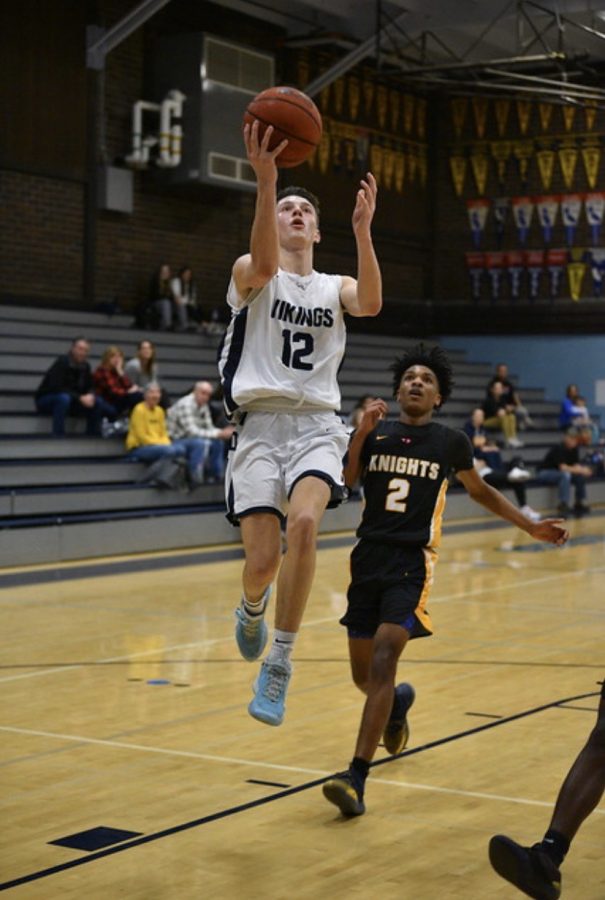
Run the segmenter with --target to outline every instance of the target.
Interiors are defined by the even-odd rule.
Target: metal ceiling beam
[[[105,61],[107,54],[127,38],[171,0],[144,0],[109,29],[100,29],[94,26],[87,30],[86,55],[86,66],[101,71],[105,66]]]

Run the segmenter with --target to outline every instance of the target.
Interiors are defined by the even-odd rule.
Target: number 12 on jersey
[[[307,332],[297,332],[293,333],[288,329],[282,330],[283,344],[281,359],[282,363],[287,367],[295,369],[311,371],[313,368],[313,363],[304,360],[311,355],[314,349],[314,340],[312,335]]]

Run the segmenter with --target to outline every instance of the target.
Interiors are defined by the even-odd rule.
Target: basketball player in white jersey
[[[382,307],[382,282],[370,232],[377,192],[375,178],[369,173],[357,192],[352,221],[357,250],[357,277],[321,274],[313,269],[313,248],[320,241],[317,198],[302,188],[288,188],[278,194],[276,159],[287,142],[269,151],[270,127],[260,140],[257,121],[243,131],[247,154],[257,178],[256,204],[249,251],[234,262],[227,300],[233,312],[218,362],[227,410],[237,424],[228,461],[226,480],[227,507],[231,521],[240,524],[245,553],[242,600],[236,612],[236,639],[242,656],[249,661],[261,657],[269,634],[264,618],[272,582],[277,578],[274,640],[256,681],[249,713],[266,724],[281,725],[291,668],[290,657],[314,577],[317,533],[325,508],[345,496],[342,461],[348,444],[347,430],[337,414],[341,402],[336,376],[345,350],[344,312],[354,316],[376,316]],[[282,559],[281,528],[287,514],[286,551]]]

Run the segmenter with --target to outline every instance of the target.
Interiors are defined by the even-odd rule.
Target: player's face
[[[427,367],[422,365],[414,365],[407,369],[403,374],[397,396],[398,401],[403,412],[416,417],[431,413],[435,407],[439,406],[441,402],[441,396],[439,390],[439,384],[435,373]]]
[[[315,209],[309,201],[296,195],[281,198],[277,206],[277,212],[280,241],[285,246],[289,245],[293,240],[297,243],[317,243],[320,238],[318,227],[317,216]]]

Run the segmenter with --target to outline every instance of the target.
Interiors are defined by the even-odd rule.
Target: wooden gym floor
[[[351,534],[322,540],[315,584],[297,647],[285,723],[277,730],[255,722],[245,712],[257,666],[240,660],[233,641],[233,609],[239,595],[241,559],[233,548],[1,572],[0,647],[2,845],[0,889],[17,898],[184,900],[191,898],[373,898],[407,900],[496,900],[521,896],[492,872],[487,859],[488,838],[499,831],[531,843],[543,834],[560,783],[596,720],[598,681],[604,677],[605,551],[603,511],[571,524],[573,539],[565,550],[542,549],[513,528],[447,527],[431,600],[435,637],[412,642],[400,663],[399,676],[417,687],[408,752],[373,768],[367,785],[367,815],[347,822],[322,798],[320,782],[350,760],[362,699],[350,682],[344,629],[336,623],[344,606]],[[562,872],[565,900],[602,900],[605,896],[604,803],[578,833]]]

